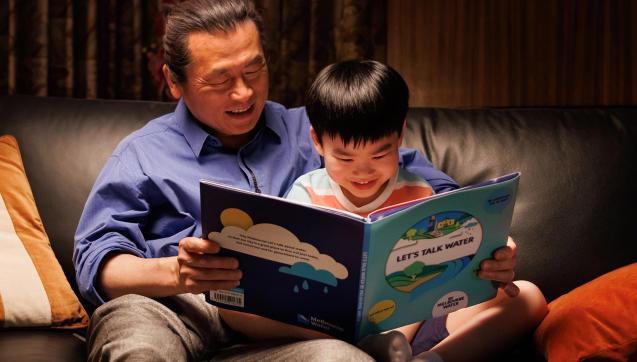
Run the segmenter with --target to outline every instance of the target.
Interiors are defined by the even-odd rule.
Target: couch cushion
[[[630,361],[637,360],[637,262],[606,274],[560,297],[549,304],[549,313],[537,329],[534,336],[537,347],[549,361],[577,361],[591,359],[599,360]]]
[[[83,336],[77,333],[69,331],[49,330],[4,330],[0,332],[0,361],[34,361],[63,362],[86,361],[86,348]]]
[[[50,326],[56,328],[76,328],[85,327],[88,322],[88,316],[70,286],[51,248],[49,240],[43,226],[26,176],[17,142],[11,135],[0,136],[0,223],[0,292],[0,326],[13,327]]]

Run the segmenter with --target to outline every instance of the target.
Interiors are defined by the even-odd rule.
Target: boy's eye
[[[334,157],[338,160],[342,162],[350,162],[353,160],[350,158],[336,157]]]
[[[386,153],[382,154],[373,156],[373,159],[378,160],[384,158],[386,156],[387,156],[388,153]]]

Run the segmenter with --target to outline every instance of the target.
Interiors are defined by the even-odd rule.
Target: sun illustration
[[[253,221],[249,215],[245,212],[239,209],[235,208],[226,208],[220,215],[220,220],[224,227],[230,226],[234,226],[239,227],[245,230],[249,228],[253,225]]]

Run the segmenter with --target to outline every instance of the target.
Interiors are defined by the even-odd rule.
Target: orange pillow
[[[549,312],[534,334],[535,346],[542,352],[548,361],[573,361],[592,360],[637,361],[637,262],[603,275],[561,296],[549,304]]]
[[[55,256],[40,218],[30,186],[26,176],[17,142],[12,136],[5,135],[0,137],[0,327],[34,327],[79,328],[87,326],[88,316],[69,284],[58,261]]]

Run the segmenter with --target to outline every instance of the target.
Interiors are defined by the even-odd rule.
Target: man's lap
[[[89,360],[98,360],[102,357],[110,358],[123,357],[127,359],[138,358],[149,360],[261,360],[280,360],[301,359],[305,361],[340,360],[372,360],[369,356],[355,347],[343,341],[328,339],[301,341],[285,340],[257,342],[249,342],[226,326],[221,319],[216,308],[203,300],[200,295],[185,294],[176,296],[154,299],[136,295],[126,295],[108,302],[96,310],[89,326]]]

